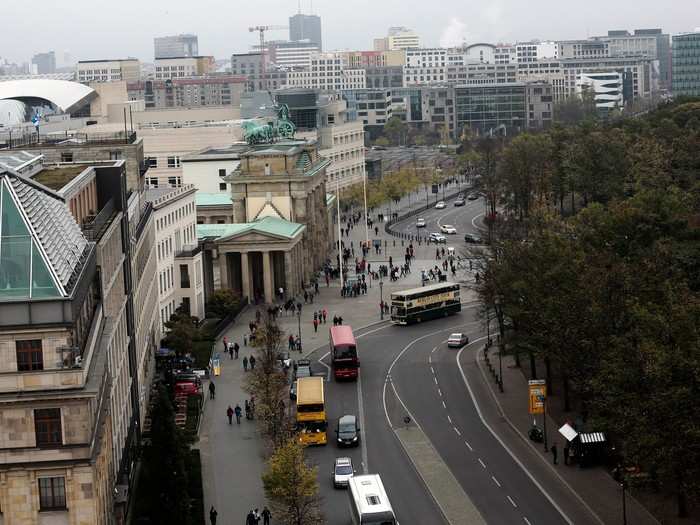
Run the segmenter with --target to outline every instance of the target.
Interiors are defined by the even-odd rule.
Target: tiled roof
[[[223,238],[250,232],[256,232],[291,239],[296,238],[305,229],[304,225],[273,217],[265,217],[257,221],[246,223],[222,224],[201,224],[197,225],[197,237],[201,240],[205,238]]]

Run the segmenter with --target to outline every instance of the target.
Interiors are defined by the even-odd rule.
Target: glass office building
[[[672,47],[673,51],[672,56],[672,89],[674,96],[700,96],[700,32],[682,34],[673,36]]]
[[[525,84],[519,83],[501,84],[455,87],[456,123],[457,137],[461,134],[462,130],[466,127],[479,134],[507,134],[516,133],[525,129],[527,125],[526,104],[526,89]]]

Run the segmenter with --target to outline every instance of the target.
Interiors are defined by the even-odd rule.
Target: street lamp
[[[384,318],[384,313],[383,292],[383,281],[381,277],[382,275],[380,271],[380,280],[379,284],[380,290],[380,319],[383,320]]]
[[[502,360],[502,354],[504,343],[503,341],[504,337],[503,329],[502,312],[500,305],[500,300],[497,296],[494,301],[495,308],[498,321],[499,325],[499,350],[498,354],[499,358],[499,379],[498,383],[500,392],[503,393],[503,383]]]
[[[302,345],[301,332],[301,309],[297,309],[298,327],[298,334],[299,346],[298,350],[301,352]]]
[[[623,472],[623,477],[621,482],[622,496],[622,505],[623,521],[623,525],[627,525],[626,499],[626,485],[624,477],[624,473]]]

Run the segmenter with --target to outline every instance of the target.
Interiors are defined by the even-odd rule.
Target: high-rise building
[[[246,77],[246,91],[250,92],[270,90],[275,90],[286,84],[287,80],[287,74],[286,70],[270,66],[269,61],[265,61],[266,69],[265,73],[262,72],[262,56],[260,52],[252,52],[248,53],[233,54],[231,58],[231,71],[233,75]]]
[[[180,34],[180,35],[160,37],[154,38],[154,59],[166,58],[191,57],[198,56],[198,39],[197,35],[191,34]]]
[[[675,96],[700,96],[700,30],[696,32],[676,35],[673,36],[672,45],[672,91]]]
[[[56,72],[56,60],[54,51],[50,51],[45,53],[38,53],[32,57],[32,65],[36,67],[35,73],[40,75],[47,74],[52,74]]]
[[[299,13],[289,18],[289,41],[301,41],[306,40],[317,45],[318,49],[322,52],[322,33],[321,18],[316,15],[307,15]]]
[[[366,89],[366,71],[362,69],[350,69],[342,55],[338,53],[326,53],[314,56],[311,60],[311,65],[308,69],[299,71],[288,71],[287,76],[287,84],[291,87],[311,89],[319,89],[323,91],[342,91],[350,89]]]

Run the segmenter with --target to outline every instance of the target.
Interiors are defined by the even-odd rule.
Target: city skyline
[[[557,2],[542,0],[534,7],[511,0],[498,0],[483,8],[447,0],[438,13],[431,4],[415,5],[408,13],[397,0],[388,0],[379,7],[366,1],[343,4],[317,1],[313,6],[313,13],[322,17],[325,48],[329,50],[371,50],[373,38],[385,36],[389,26],[407,26],[419,34],[424,47],[457,45],[463,42],[513,43],[517,41],[574,39],[605,34],[608,30],[659,27],[668,33],[690,32],[700,26],[700,18],[692,0],[677,0],[672,11],[657,2],[625,0],[611,5],[598,0],[580,6],[577,16],[572,19],[570,7]],[[233,53],[246,51],[257,42],[257,35],[248,32],[248,27],[256,25],[288,25],[288,17],[298,12],[296,2],[269,0],[238,13],[232,8],[231,24],[212,26],[212,12],[221,8],[211,0],[204,0],[196,13],[160,0],[145,4],[128,0],[118,9],[105,6],[102,14],[111,21],[96,23],[89,9],[84,9],[85,0],[77,0],[52,18],[52,24],[45,25],[28,41],[21,24],[10,24],[3,34],[5,42],[0,43],[0,57],[18,63],[29,61],[34,54],[54,50],[61,57],[66,49],[78,60],[135,57],[145,61],[153,60],[153,37],[192,32],[200,37],[200,54],[226,59]],[[30,19],[30,5],[13,5],[9,18]],[[270,32],[271,39],[287,39],[287,31]],[[363,28],[361,32],[346,31],[355,24]],[[311,12],[305,1],[301,12]],[[73,30],[77,22],[81,27],[80,33]],[[133,17],[135,9],[141,14]]]

